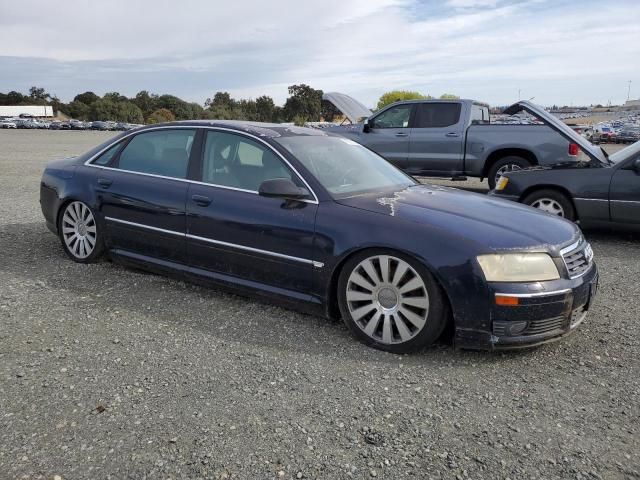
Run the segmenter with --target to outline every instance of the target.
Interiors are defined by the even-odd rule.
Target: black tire
[[[576,221],[576,215],[574,207],[570,199],[564,194],[556,190],[548,189],[541,189],[531,193],[524,198],[523,203],[530,206],[534,206],[534,208],[539,208],[537,204],[547,199],[556,202],[562,209],[563,213],[557,215],[571,221]]]
[[[417,351],[434,343],[442,334],[450,318],[448,303],[440,286],[426,267],[411,257],[401,253],[383,249],[370,249],[355,255],[344,264],[339,277],[337,297],[342,318],[354,337],[361,342],[368,346],[393,353],[400,354]],[[419,277],[424,283],[415,290],[400,294],[396,299],[398,311],[384,315],[380,301],[381,296],[377,297],[377,307],[371,307],[371,319],[378,316],[376,330],[370,337],[352,316],[353,305],[359,302],[347,301],[347,291],[353,284],[350,278],[354,271],[360,272],[362,262],[381,257],[389,258],[387,278],[394,279],[404,261],[410,268],[405,274],[399,277],[400,290]],[[407,312],[407,305],[403,302],[423,297],[411,297],[416,293],[427,298],[427,308],[423,310],[408,306],[414,312],[419,312],[424,320],[423,327],[416,327],[403,312]],[[385,343],[382,339],[384,325],[387,321],[387,316],[394,341]],[[405,327],[413,329],[408,340],[404,341],[398,323],[402,324],[404,332],[408,333]],[[394,282],[389,283],[380,282],[381,288]],[[377,274],[382,277],[379,263],[378,265]],[[349,289],[349,296],[355,292]]]
[[[78,201],[71,201],[63,205],[58,216],[58,234],[65,253],[74,261],[78,263],[94,263],[100,260],[104,253],[104,241],[94,212],[89,206],[82,202]],[[68,240],[75,236],[77,241]],[[77,219],[80,215],[84,217],[79,221]]]
[[[512,170],[514,166],[516,170],[517,169],[522,169],[529,168],[532,164],[527,159],[517,156],[506,156],[496,161],[490,168],[487,175],[489,186],[491,190],[495,189],[498,173],[499,170],[505,167],[509,170]]]

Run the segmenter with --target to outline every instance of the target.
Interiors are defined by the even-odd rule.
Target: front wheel
[[[521,157],[515,156],[508,156],[498,160],[492,165],[487,174],[489,186],[491,190],[495,189],[496,183],[502,175],[508,172],[529,168],[531,164],[529,161]]]
[[[528,195],[523,201],[523,203],[546,212],[553,215],[562,217],[575,222],[576,217],[575,210],[569,198],[564,194],[555,190],[538,190]]]
[[[101,235],[94,215],[89,206],[82,202],[78,201],[72,201],[66,205],[59,219],[58,231],[64,249],[67,255],[73,260],[80,263],[92,263],[97,261],[102,255],[104,248]]]
[[[380,250],[370,250],[357,255],[346,262],[339,279],[338,294],[339,305],[343,320],[356,338],[368,346],[395,353],[405,353],[418,350],[435,342],[441,335],[448,319],[447,305],[443,294],[436,281],[426,268],[417,261],[402,254]]]

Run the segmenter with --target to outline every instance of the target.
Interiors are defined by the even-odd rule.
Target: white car
[[[0,120],[0,128],[7,129],[16,129],[17,127],[16,123],[8,120]]]

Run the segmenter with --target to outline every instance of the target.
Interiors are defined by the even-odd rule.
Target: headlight
[[[495,188],[496,191],[498,191],[502,190],[507,186],[508,182],[508,178],[503,176],[501,176],[497,182]]]
[[[552,280],[559,279],[560,277],[557,267],[550,256],[545,253],[531,253],[515,254],[508,253],[506,254],[491,254],[478,256],[477,259],[482,269],[487,281],[494,282],[530,282]]]

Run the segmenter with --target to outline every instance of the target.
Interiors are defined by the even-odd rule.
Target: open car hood
[[[521,111],[525,111],[534,116],[561,135],[570,142],[578,144],[582,151],[592,159],[605,164],[609,163],[606,154],[598,147],[594,145],[585,138],[578,134],[571,128],[559,119],[546,111],[541,107],[528,101],[520,101],[507,108],[504,112],[509,115],[515,114]]]
[[[348,95],[337,92],[327,92],[329,93],[324,93],[322,99],[331,103],[339,110],[353,123],[357,123],[363,118],[369,117],[372,113],[368,108],[358,101]]]

